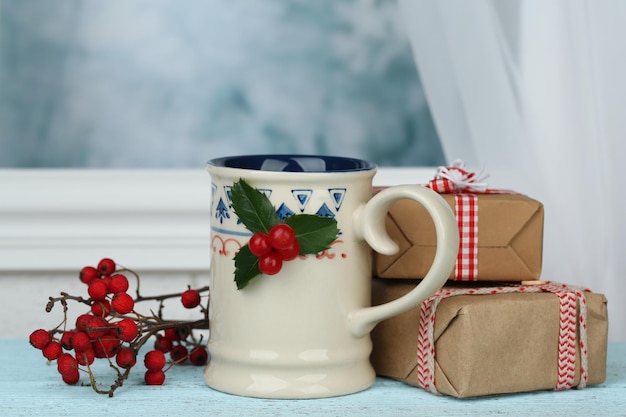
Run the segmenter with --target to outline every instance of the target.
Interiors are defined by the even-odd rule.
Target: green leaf
[[[273,226],[280,223],[280,219],[275,209],[265,194],[250,186],[245,180],[241,179],[231,187],[231,200],[234,211],[246,228],[254,234],[260,232],[268,233]],[[300,255],[317,254],[329,248],[331,243],[336,239],[339,232],[336,220],[332,218],[309,214],[299,214],[288,217],[284,222],[293,228],[297,240],[300,246]],[[235,265],[235,282],[239,290],[244,288],[256,277],[261,274],[259,267],[259,258],[252,254],[246,243],[234,257]]]
[[[292,227],[294,231],[300,247],[300,255],[312,254],[316,254],[329,248],[331,243],[336,239],[339,232],[336,220],[330,217],[323,217],[318,215],[306,214],[300,214],[291,216],[285,219],[285,223]]]
[[[231,190],[231,200],[233,207],[235,213],[247,229],[253,233],[262,232],[268,233],[272,226],[278,224],[280,220],[273,206],[265,194],[254,188],[242,179],[234,184]]]
[[[238,252],[234,257],[235,265],[235,280],[237,287],[239,290],[247,286],[252,279],[261,274],[261,272],[258,267],[259,258],[251,253],[248,245],[246,243]]]

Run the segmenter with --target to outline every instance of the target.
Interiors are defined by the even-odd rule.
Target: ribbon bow
[[[481,171],[478,173],[469,171],[463,161],[459,160],[455,160],[450,167],[438,167],[436,174],[434,179],[430,181],[428,186],[435,191],[441,193],[477,192],[481,193],[487,190],[488,184],[483,182],[489,175]]]

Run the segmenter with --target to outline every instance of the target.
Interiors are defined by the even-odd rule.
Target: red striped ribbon
[[[584,293],[590,290],[554,283],[549,282],[536,286],[510,285],[497,287],[465,288],[443,288],[423,302],[420,309],[419,338],[417,349],[417,362],[418,384],[421,388],[434,394],[438,394],[435,378],[435,357],[436,353],[433,335],[436,309],[440,301],[453,296],[479,294],[528,293],[549,292],[555,294],[559,299],[560,308],[559,313],[559,345],[557,370],[558,374],[556,390],[570,389],[574,386],[576,355],[576,349],[580,348],[580,376],[579,383],[576,388],[581,389],[586,387],[588,375],[587,340],[587,303]]]

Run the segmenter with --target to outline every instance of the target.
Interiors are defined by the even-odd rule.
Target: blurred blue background
[[[395,1],[389,0],[37,0],[3,0],[0,6],[0,167],[202,168],[208,158],[232,154],[272,152],[334,154],[368,159],[384,166],[439,165],[446,164],[411,53],[410,46]]]

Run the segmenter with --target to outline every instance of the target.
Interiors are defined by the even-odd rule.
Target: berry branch
[[[80,271],[79,279],[86,284],[89,297],[72,295],[62,291],[58,297],[49,297],[45,310],[50,313],[56,304],[61,304],[63,311],[63,319],[54,329],[38,329],[31,333],[29,340],[32,346],[41,350],[43,355],[49,362],[56,361],[58,370],[64,382],[71,385],[79,383],[81,372],[88,374],[89,384],[96,393],[113,396],[116,389],[121,388],[135,366],[140,349],[150,341],[154,339],[154,348],[147,352],[144,358],[144,381],[149,385],[162,385],[165,380],[165,372],[174,366],[189,361],[192,365],[203,366],[208,360],[208,353],[203,343],[202,335],[198,338],[194,331],[209,328],[208,311],[208,286],[193,290],[189,285],[183,292],[144,297],[140,293],[140,276],[130,269],[118,267],[112,259],[104,258],[99,262],[97,267],[87,266]],[[167,320],[163,318],[164,301],[177,298],[186,309],[198,309],[202,317],[193,321]],[[95,359],[106,359],[110,368],[114,369],[115,379],[108,389],[100,387],[92,368]],[[80,314],[71,325],[68,316],[70,302],[89,307],[89,312]],[[136,310],[137,304],[145,301],[158,301],[158,313],[143,314]],[[128,294],[129,287],[128,274],[135,278],[136,288],[134,297]],[[169,361],[164,355],[169,353]]]

